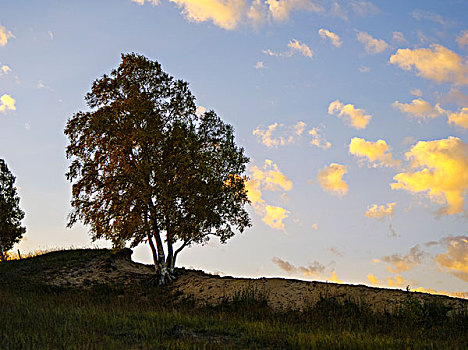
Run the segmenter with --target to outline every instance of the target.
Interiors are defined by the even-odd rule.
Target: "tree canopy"
[[[21,222],[25,215],[23,211],[20,209],[19,202],[20,200],[18,196],[14,185],[15,181],[15,178],[8,168],[6,162],[2,159],[0,159],[0,259],[1,261],[5,260],[5,253],[14,247],[12,246],[19,242],[26,231],[25,227],[21,226]]]
[[[66,153],[71,162],[67,176],[72,185],[72,211],[69,218],[69,227],[79,221],[89,225],[92,239],[106,238],[111,240],[116,247],[121,247],[129,241],[132,247],[146,241],[150,244],[157,273],[161,276],[171,274],[178,253],[190,244],[206,242],[211,235],[218,236],[223,243],[234,235],[236,229],[241,232],[250,225],[250,219],[244,207],[249,202],[245,186],[245,167],[249,160],[244,154],[244,150],[235,144],[233,127],[225,123],[212,110],[197,116],[195,99],[185,81],[175,79],[163,71],[159,63],[133,53],[122,55],[122,62],[118,68],[96,80],[85,98],[90,110],[77,112],[67,122],[65,133],[69,140]]]

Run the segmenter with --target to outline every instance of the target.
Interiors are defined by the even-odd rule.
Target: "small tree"
[[[0,158],[0,261],[5,261],[5,253],[12,249],[13,245],[19,242],[26,230],[26,228],[21,226],[21,222],[25,215],[19,206],[19,198],[16,191],[16,187],[14,186],[15,178],[9,170],[4,160]]]
[[[244,206],[248,201],[245,185],[245,165],[249,162],[242,149],[235,145],[232,125],[225,124],[212,110],[197,117],[195,100],[184,81],[174,79],[162,70],[159,63],[135,54],[124,54],[119,68],[96,80],[85,99],[91,111],[77,113],[68,120],[64,133],[70,138],[66,156],[72,160],[67,177],[72,183],[72,209],[68,225],[71,226],[79,220],[90,226],[92,239],[106,238],[111,240],[117,248],[129,241],[132,247],[144,242],[149,242],[159,283],[163,284],[173,279],[173,269],[179,252],[190,244],[207,242],[210,235],[217,235],[223,243],[234,235],[234,228],[241,232],[251,224]]]

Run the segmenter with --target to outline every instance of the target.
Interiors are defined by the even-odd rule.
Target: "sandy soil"
[[[192,299],[199,305],[215,305],[225,300],[231,300],[235,295],[244,292],[265,296],[270,306],[277,310],[302,310],[313,305],[322,297],[333,297],[340,301],[350,301],[367,304],[376,311],[386,311],[391,312],[397,309],[407,297],[407,292],[400,290],[370,287],[362,285],[353,285],[275,278],[263,278],[255,279],[224,277],[206,274],[202,271],[183,269],[178,269],[179,277],[170,287],[175,294],[181,299],[187,298]],[[99,254],[83,267],[72,269],[65,267],[48,278],[48,283],[55,285],[63,285],[85,287],[100,283],[118,282],[128,285],[137,282],[144,282],[149,280],[154,272],[153,266],[136,263],[131,260],[131,249],[126,249],[117,254],[105,253]],[[468,310],[468,300],[416,292],[412,294],[420,301],[425,303],[437,300],[442,302],[454,310]]]

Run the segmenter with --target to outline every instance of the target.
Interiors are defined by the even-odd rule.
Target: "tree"
[[[91,111],[75,113],[67,122],[65,133],[69,140],[66,153],[71,162],[67,176],[72,185],[72,206],[68,226],[80,221],[89,226],[92,239],[109,238],[115,247],[123,247],[128,241],[132,247],[147,241],[151,248],[158,283],[163,284],[173,279],[176,259],[181,250],[195,243],[206,243],[211,235],[218,236],[223,244],[234,235],[234,228],[241,232],[252,224],[244,205],[249,203],[245,186],[245,166],[249,160],[244,154],[244,150],[235,145],[233,127],[223,122],[214,111],[208,111],[197,117],[195,100],[186,82],[174,79],[162,70],[159,63],[133,53],[122,55],[122,62],[118,68],[96,80],[85,99]]]
[[[21,226],[21,222],[25,215],[19,206],[19,198],[16,191],[16,187],[14,186],[15,178],[9,170],[6,163],[3,159],[0,159],[0,261],[4,261],[6,252],[13,248],[13,245],[19,242],[26,231],[26,228]]]

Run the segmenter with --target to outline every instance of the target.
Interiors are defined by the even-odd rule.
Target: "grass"
[[[369,307],[351,302],[340,303],[332,298],[322,298],[318,304],[303,312],[274,312],[268,308],[265,294],[254,289],[239,291],[232,300],[227,300],[215,307],[209,306],[196,308],[191,299],[178,303],[168,288],[158,288],[145,285],[124,286],[119,284],[97,285],[87,290],[72,288],[46,286],[41,281],[43,275],[65,266],[81,267],[96,254],[110,254],[105,250],[78,250],[51,253],[28,259],[0,264],[0,349],[468,349],[468,314],[447,315],[447,309],[441,304],[422,305],[409,293],[405,304],[397,314],[373,313]]]

